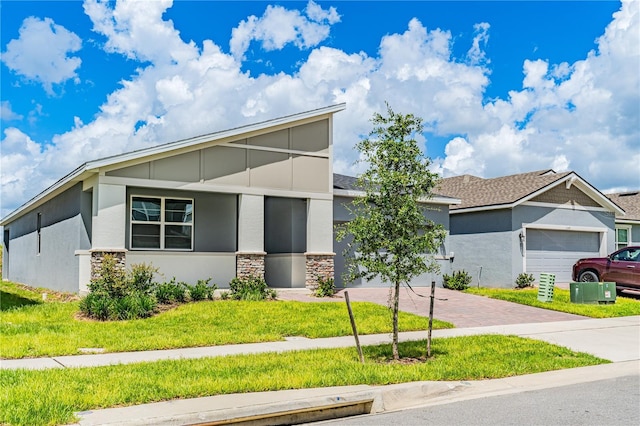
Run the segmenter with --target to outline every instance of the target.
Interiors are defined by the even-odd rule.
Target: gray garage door
[[[596,232],[586,232],[528,229],[526,233],[526,266],[527,272],[533,274],[538,280],[540,272],[556,274],[556,282],[567,282],[571,281],[572,266],[578,259],[586,257],[599,257],[600,234]]]

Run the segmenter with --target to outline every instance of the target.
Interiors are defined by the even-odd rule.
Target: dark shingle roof
[[[469,175],[465,175],[442,179],[436,190],[440,194],[461,199],[463,203],[459,205],[451,206],[451,210],[480,207],[507,205],[512,204],[564,178],[573,172],[556,173],[550,169],[487,179]]]
[[[616,218],[627,220],[636,220],[640,221],[640,189],[639,191],[623,192],[621,193],[605,194],[609,199],[621,207],[625,211],[625,215],[616,214]]]
[[[350,190],[362,190],[357,184],[357,178],[350,176],[339,174],[333,173],[333,187],[337,189]]]

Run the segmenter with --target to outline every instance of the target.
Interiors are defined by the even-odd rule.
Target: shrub
[[[206,300],[208,299],[212,300],[214,295],[214,291],[218,288],[214,283],[211,287],[207,284],[212,280],[210,278],[206,280],[200,280],[193,286],[187,286],[187,287],[191,300],[196,301]]]
[[[334,295],[336,291],[335,283],[333,278],[325,279],[319,275],[317,278],[318,285],[313,294],[317,297],[329,297]]]
[[[256,276],[250,276],[241,278],[237,277],[233,278],[229,284],[230,292],[230,297],[237,300],[252,300],[256,301],[276,298],[275,290],[269,289],[264,279]]]
[[[523,288],[532,287],[533,285],[534,280],[535,280],[532,274],[520,273],[517,277],[515,281],[516,288]]]
[[[158,273],[158,269],[149,264],[142,263],[140,264],[133,264],[131,267],[131,271],[129,275],[132,287],[136,290],[146,294],[150,294],[154,292],[154,288],[155,286],[153,282],[154,275]]]
[[[97,293],[91,292],[80,301],[80,310],[86,315],[92,318],[100,320],[107,320],[111,317],[111,313],[113,310],[114,299],[105,293]]]
[[[116,258],[113,255],[105,254],[102,260],[98,278],[92,280],[88,285],[89,290],[93,293],[103,293],[113,298],[119,298],[123,297],[129,292],[130,288],[127,277],[126,271],[117,264]]]
[[[443,276],[443,287],[448,289],[455,290],[463,290],[468,288],[470,284],[472,279],[470,275],[466,271],[463,270],[459,271],[454,271],[452,276],[445,274]]]
[[[109,320],[126,320],[140,318],[145,318],[151,316],[155,311],[157,304],[155,297],[139,292],[134,292],[126,295],[120,298],[114,298],[104,293],[90,293],[80,301],[80,310],[88,316],[102,321]]]
[[[142,318],[152,315],[156,309],[157,303],[155,296],[150,294],[153,290],[153,276],[157,270],[149,265],[142,264],[133,266],[131,272],[127,273],[119,264],[114,256],[108,254],[103,257],[98,278],[91,280],[88,286],[90,292],[80,303],[80,310],[87,316],[100,320],[116,320]]]
[[[171,281],[162,283],[156,285],[155,290],[155,295],[158,302],[163,304],[176,303],[182,303],[186,301],[186,294],[187,288],[185,283],[181,282],[176,282],[174,277]]]

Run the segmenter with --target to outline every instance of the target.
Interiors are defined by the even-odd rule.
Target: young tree
[[[351,210],[354,219],[346,224],[338,231],[338,239],[342,240],[348,235],[353,237],[346,250],[350,255],[345,279],[349,282],[361,278],[369,280],[377,276],[392,285],[390,305],[393,317],[393,357],[398,361],[398,325],[399,293],[401,284],[407,284],[415,277],[426,272],[437,271],[438,267],[432,255],[442,243],[445,234],[442,226],[435,224],[425,216],[425,203],[432,195],[432,189],[437,183],[438,175],[429,171],[430,160],[423,154],[414,137],[423,131],[422,119],[411,114],[397,114],[387,105],[387,117],[376,112],[371,120],[374,126],[368,137],[356,145],[361,154],[361,161],[368,163],[368,169],[358,177],[358,184],[366,194],[354,200]]]

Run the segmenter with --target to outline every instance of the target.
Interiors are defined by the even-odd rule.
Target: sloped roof
[[[357,178],[351,176],[334,173],[333,176],[333,183],[334,193],[337,195],[353,195],[362,193],[362,188],[357,183]],[[430,202],[441,204],[455,205],[460,203],[460,200],[455,197],[452,197],[433,192]]]
[[[86,162],[68,174],[12,212],[0,220],[0,225],[5,225],[77,183],[98,172],[99,168],[156,155],[170,155],[186,150],[191,150],[202,144],[214,142],[256,132],[262,132],[277,126],[288,125],[336,113],[345,109],[346,104],[342,103],[316,109],[230,129],[191,138],[168,143]]]
[[[451,208],[452,212],[471,209],[509,208],[529,200],[562,182],[579,182],[581,189],[602,206],[617,212],[624,213],[618,207],[597,190],[573,172],[567,172],[557,173],[551,169],[535,171],[487,179],[470,175],[464,175],[442,179],[436,190],[440,194],[461,199],[462,203]]]
[[[624,209],[625,213],[624,215],[616,214],[616,218],[619,219],[640,222],[640,190],[619,193],[605,194],[609,199]]]

